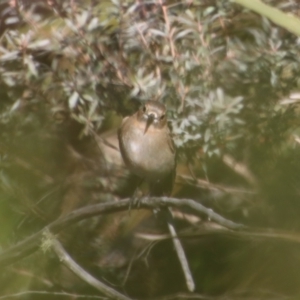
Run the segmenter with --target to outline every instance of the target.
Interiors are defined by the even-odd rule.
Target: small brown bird
[[[166,113],[166,108],[163,104],[152,100],[150,100],[144,103],[137,112],[131,116],[124,118],[118,133],[120,150],[125,163],[130,170],[135,174],[144,179],[149,183],[149,194],[152,196],[170,195],[173,186],[176,170],[175,149],[173,141],[171,137],[167,122]]]
[[[149,184],[149,192],[150,196],[167,196],[171,194],[176,172],[175,146],[171,137],[167,122],[166,113],[166,107],[159,102],[150,100],[146,102],[136,113],[129,117],[124,118],[118,133],[120,151],[124,161],[127,166],[133,173],[146,180]],[[177,235],[173,220],[172,213],[169,208],[165,208],[161,211],[165,219],[186,280],[187,287],[190,292],[194,291],[195,285],[183,247]]]

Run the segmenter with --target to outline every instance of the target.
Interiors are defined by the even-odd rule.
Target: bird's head
[[[145,128],[144,133],[145,135],[148,130],[151,126],[152,126],[157,129],[163,128],[167,124],[166,111],[166,106],[161,103],[157,101],[150,100],[146,102],[140,107],[140,108],[137,115],[139,120],[140,121],[145,123]]]

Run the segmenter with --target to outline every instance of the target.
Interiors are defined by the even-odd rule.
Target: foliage
[[[178,151],[180,165],[189,165],[197,179],[207,180],[208,188],[191,179],[182,183],[178,196],[195,198],[230,218],[255,226],[270,226],[288,229],[298,229],[300,225],[297,220],[299,203],[297,188],[299,173],[299,127],[298,96],[300,61],[299,38],[272,23],[267,19],[229,1],[201,0],[176,2],[172,1],[92,0],[69,1],[1,1],[0,90],[1,97],[0,132],[1,139],[0,168],[0,223],[5,233],[0,239],[0,244],[3,248],[78,206],[130,195],[134,187],[124,175],[125,170],[111,166],[97,143],[99,135],[117,127],[122,117],[134,112],[140,101],[154,99],[164,103],[168,106],[170,123]],[[67,239],[74,254],[81,258],[82,244],[99,243],[98,231],[128,232],[133,225],[126,225],[120,229],[110,229],[110,218],[87,225],[96,230],[88,236],[79,225],[75,237]],[[297,15],[297,2],[285,0],[269,0],[267,4]],[[210,293],[225,291],[221,283],[214,291],[212,280],[198,290]],[[139,295],[157,295],[163,292],[136,291],[133,287],[130,292]],[[225,188],[216,191],[213,184],[229,186],[239,192],[231,192]],[[204,267],[205,263],[193,256],[192,265]],[[114,272],[98,270],[114,280],[118,277]],[[107,255],[113,250],[105,244],[101,251]],[[245,168],[240,172],[235,170],[234,165],[241,163]],[[231,164],[224,157],[231,157],[235,163]],[[92,258],[98,257],[93,247]],[[179,180],[182,171],[178,168]]]

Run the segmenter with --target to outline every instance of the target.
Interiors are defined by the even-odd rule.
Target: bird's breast
[[[164,130],[159,130],[151,128],[145,133],[142,126],[128,126],[125,125],[121,133],[122,145],[121,150],[126,158],[126,163],[131,170],[138,175],[150,179],[158,179],[163,177],[170,173],[174,169],[175,163],[175,155],[170,147],[170,138],[168,129]]]

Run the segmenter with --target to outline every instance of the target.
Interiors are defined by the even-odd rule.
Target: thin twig
[[[250,184],[254,186],[259,186],[255,177],[252,173],[247,167],[247,166],[239,162],[235,161],[235,159],[231,156],[227,154],[223,156],[223,161],[227,166],[231,168],[237,173],[246,179]]]
[[[171,211],[168,207],[167,210],[167,215],[168,213],[167,219],[167,223],[170,234],[172,238],[173,243],[184,275],[187,287],[190,292],[193,292],[195,289],[195,285],[194,281],[184,250],[180,240],[179,239],[174,225],[174,221],[173,216]]]
[[[209,190],[217,190],[233,194],[258,194],[256,193],[258,192],[247,189],[242,189],[223,185],[217,184],[212,183],[207,180],[200,179],[196,178],[191,177],[193,176],[183,175],[178,175],[179,180],[179,183],[182,182],[201,188]]]
[[[0,300],[9,299],[14,298],[34,295],[53,296],[63,296],[75,299],[84,298],[85,300],[88,299],[98,299],[107,300],[107,297],[91,295],[83,295],[71,293],[61,292],[56,292],[38,291],[26,291],[18,293],[17,293],[0,296]]]
[[[103,283],[94,277],[75,262],[71,257],[65,250],[59,241],[52,235],[52,248],[58,257],[61,262],[75,274],[84,281],[95,288],[102,293],[111,299],[124,300],[131,300],[131,298],[127,297]]]
[[[164,4],[162,0],[159,0],[159,3],[161,6],[163,13],[166,26],[166,30],[168,35],[168,38],[170,46],[171,54],[174,59],[176,55],[175,52],[175,47],[172,38],[172,31],[170,26],[170,22],[168,17],[167,8],[165,4]]]

